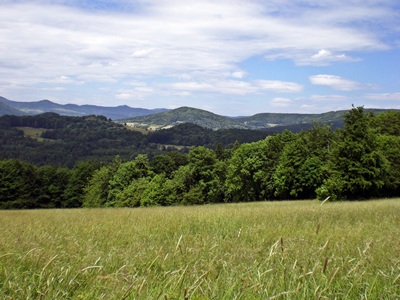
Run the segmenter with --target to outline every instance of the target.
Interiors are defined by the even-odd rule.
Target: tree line
[[[286,131],[252,143],[236,143],[228,149],[221,144],[212,149],[201,146],[191,148],[188,153],[172,152],[157,154],[150,158],[145,154],[139,154],[133,159],[126,161],[117,156],[110,163],[82,162],[77,164],[71,169],[48,166],[39,167],[16,160],[0,160],[0,208],[72,207],[132,207],[162,205],[180,205],[268,200],[327,198],[331,200],[357,200],[374,198],[400,196],[400,113],[392,111],[377,115],[366,113],[362,107],[353,108],[345,115],[343,128],[333,130],[330,126],[315,124],[312,129],[294,133]]]

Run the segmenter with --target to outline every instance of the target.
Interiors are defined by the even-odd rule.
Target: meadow
[[[359,202],[322,203],[315,201],[293,201],[145,208],[38,210],[0,211],[0,299],[400,299],[400,199]]]
[[[42,139],[41,134],[47,130],[49,130],[44,128],[25,127],[17,127],[17,129],[21,130],[24,132],[24,136],[27,137],[31,137],[29,138],[35,139],[41,142],[45,140],[50,142],[53,140],[43,138]]]

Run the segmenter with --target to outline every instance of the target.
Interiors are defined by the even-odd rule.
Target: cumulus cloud
[[[325,49],[321,49],[310,57],[299,60],[299,63],[304,64],[320,65],[321,66],[328,65],[334,62],[346,62],[357,61],[360,59],[353,58],[343,53],[340,54],[334,53],[330,51]]]
[[[346,59],[346,55],[345,54],[335,55],[330,51],[328,50],[322,49],[312,56],[312,59],[319,60],[336,59]]]
[[[345,79],[339,76],[322,74],[320,75],[316,75],[309,77],[310,80],[312,84],[317,85],[321,85],[328,86],[333,89],[343,91],[352,91],[360,89],[362,86],[360,83],[350,80]]]

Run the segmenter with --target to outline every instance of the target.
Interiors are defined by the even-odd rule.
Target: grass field
[[[363,202],[329,203],[322,204],[316,201],[270,202],[182,207],[127,209],[87,209],[63,210],[0,211],[0,299],[400,299],[400,199]]]

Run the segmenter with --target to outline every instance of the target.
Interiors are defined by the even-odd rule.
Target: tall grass
[[[320,204],[313,201],[291,202],[272,202],[184,207],[125,209],[103,209],[0,211],[0,298],[5,299],[396,299],[400,298],[400,200],[382,200],[366,202]]]

